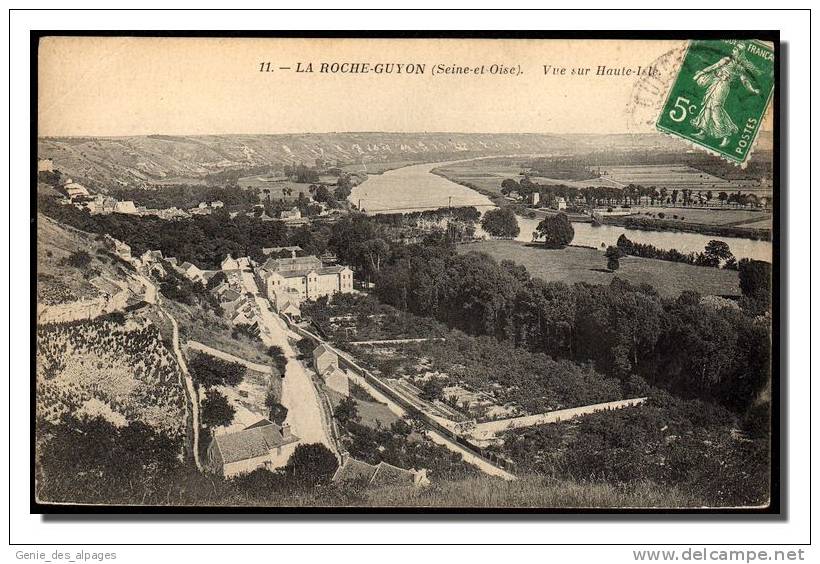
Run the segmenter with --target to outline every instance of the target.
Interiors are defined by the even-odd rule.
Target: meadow
[[[624,257],[620,259],[620,268],[615,274],[606,270],[606,258],[601,250],[577,247],[567,247],[563,249],[550,249],[521,242],[505,240],[491,240],[461,245],[457,248],[460,253],[477,252],[487,253],[498,261],[506,259],[524,266],[534,276],[550,282],[556,281],[571,284],[578,282],[608,285],[615,275],[634,284],[646,283],[656,288],[662,296],[676,297],[686,290],[695,291],[703,295],[740,296],[737,271],[726,270],[636,257]]]

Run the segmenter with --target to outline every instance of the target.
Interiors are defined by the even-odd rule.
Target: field
[[[726,180],[688,166],[671,164],[667,165],[641,165],[613,166],[602,169],[600,178],[581,180],[558,179],[539,175],[529,176],[533,182],[546,185],[565,185],[577,188],[585,188],[591,186],[599,186],[621,188],[631,183],[646,186],[665,187],[670,191],[688,189],[696,191],[713,191],[716,198],[717,192],[754,192],[764,195],[771,194],[771,187],[764,187],[752,181],[736,181]],[[435,170],[455,182],[471,184],[482,190],[500,194],[501,182],[506,178],[520,180],[520,173],[523,169],[522,165],[507,160],[482,159],[447,165]]]
[[[265,196],[263,190],[268,189],[272,200],[276,201],[283,199],[287,201],[296,200],[301,192],[308,198],[311,196],[309,188],[312,184],[304,183],[298,183],[276,177],[271,177],[263,175],[252,175],[254,176],[244,177],[239,179],[238,184],[241,188],[248,189],[255,189],[260,196]],[[293,191],[288,195],[283,194],[285,189],[289,189]]]
[[[687,223],[714,226],[728,226],[748,228],[772,228],[772,213],[763,211],[725,208],[691,208],[679,207],[675,208],[665,207],[633,207],[632,210],[643,216],[647,213],[653,214],[664,213],[666,220],[674,220],[674,215],[685,218],[682,222]]]
[[[372,399],[367,400],[354,396],[350,396],[354,399],[361,424],[366,425],[372,428],[387,428],[400,419],[387,406]],[[334,409],[344,398],[338,393],[332,390],[328,390],[327,394]],[[355,384],[350,385],[355,386]],[[361,393],[366,394],[366,392]]]
[[[349,164],[341,167],[343,171],[351,173],[358,173],[363,172],[367,174],[381,174],[387,171],[397,169],[402,167],[425,162],[423,158],[418,160],[406,160],[396,161],[372,162]]]
[[[568,283],[585,282],[593,284],[609,284],[615,275],[635,284],[646,283],[656,288],[661,295],[668,297],[676,297],[686,290],[693,290],[703,295],[740,296],[737,272],[728,270],[636,257],[623,257],[620,261],[620,269],[614,275],[606,270],[606,259],[601,251],[586,248],[570,247],[563,249],[547,249],[520,242],[499,240],[495,241],[484,241],[458,246],[459,252],[465,253],[474,251],[487,253],[499,261],[507,259],[526,267],[532,275],[547,281],[558,281]]]
[[[193,340],[241,358],[251,362],[262,364],[270,364],[271,360],[267,353],[263,344],[258,340],[252,340],[241,335],[237,338],[232,337],[232,326],[228,321],[216,316],[212,311],[179,303],[172,300],[165,300],[163,304],[170,314],[174,316],[179,325],[180,337],[181,341]],[[162,328],[164,337],[169,335],[169,327],[160,318],[154,321]]]
[[[479,159],[458,163],[453,163],[433,170],[438,173],[455,182],[464,184],[468,183],[480,190],[490,192],[497,195],[501,195],[501,182],[507,178],[520,179],[519,174],[523,169],[514,163],[499,162],[493,159]]]

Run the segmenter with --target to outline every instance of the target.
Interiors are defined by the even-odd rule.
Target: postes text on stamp
[[[656,123],[658,130],[687,140],[736,164],[745,165],[772,97],[774,85],[774,50],[770,45],[754,40],[697,40],[690,43],[676,79],[672,86]]]

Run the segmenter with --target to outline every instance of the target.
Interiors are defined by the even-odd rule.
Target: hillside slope
[[[646,149],[681,149],[680,142],[659,134],[615,136],[607,143],[602,141],[603,136],[558,136],[542,134],[395,133],[361,132],[348,133],[253,135],[176,136],[158,135],[130,137],[84,138],[41,138],[38,143],[38,157],[53,159],[55,167],[75,179],[102,186],[113,183],[132,184],[168,179],[200,177],[227,169],[271,166],[276,167],[290,163],[312,164],[317,158],[345,163],[399,161],[433,161],[493,155],[573,153],[598,150],[609,145]]]

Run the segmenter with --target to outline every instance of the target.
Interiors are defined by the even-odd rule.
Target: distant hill
[[[478,156],[531,154],[544,155],[616,150],[627,151],[638,150],[685,151],[691,148],[679,140],[661,134],[615,135],[563,135],[498,133],[494,134],[357,132],[304,134],[181,136],[159,135],[128,137],[102,137],[41,138],[38,143],[38,157],[53,159],[56,168],[75,179],[97,187],[138,184],[145,182],[200,178],[226,170],[260,167],[280,167],[285,164],[313,164],[317,158],[344,164],[366,162],[446,160]],[[771,134],[760,140],[759,148],[771,147]]]

